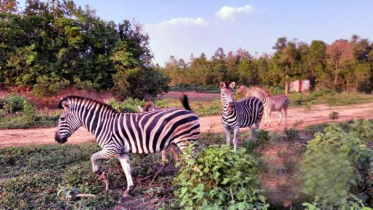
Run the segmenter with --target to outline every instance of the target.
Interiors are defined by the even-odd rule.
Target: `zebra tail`
[[[186,94],[183,94],[179,99],[183,106],[186,110],[192,111],[191,107],[189,105],[188,98]]]

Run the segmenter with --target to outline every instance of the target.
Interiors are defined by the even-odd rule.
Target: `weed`
[[[329,116],[330,119],[335,120],[333,119],[338,119],[339,117],[339,113],[334,111],[330,113]]]

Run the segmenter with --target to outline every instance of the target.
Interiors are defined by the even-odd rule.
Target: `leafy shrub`
[[[138,105],[142,106],[143,107],[145,103],[143,100],[136,99],[129,97],[127,99],[122,102],[118,101],[114,98],[112,98],[105,102],[107,103],[107,104],[112,106],[113,108],[119,112],[128,113],[133,113],[138,112]]]
[[[2,116],[0,119],[0,129],[10,129],[25,128],[47,126],[56,126],[59,116],[60,112],[56,112],[52,117],[48,113],[42,114],[44,113],[37,113],[36,107],[29,102],[28,99],[21,96],[11,94],[2,100],[4,104],[3,109],[0,109],[0,116]]]
[[[9,94],[8,96],[3,99],[3,108],[7,113],[8,114],[14,114],[17,112],[23,112],[25,104],[29,104],[30,106],[30,103],[27,98],[17,95],[13,94]]]
[[[304,181],[304,186],[303,191],[310,196],[315,198],[315,205],[323,209],[347,209],[351,207],[353,210],[356,205],[361,206],[366,205],[373,194],[372,190],[369,190],[373,185],[371,174],[371,167],[373,164],[373,151],[365,146],[373,141],[373,124],[367,120],[362,122],[356,121],[349,125],[348,129],[344,129],[340,126],[336,124],[332,124],[325,128],[324,133],[318,133],[314,139],[308,142],[307,151],[301,165],[301,176]]]
[[[329,118],[335,120],[333,119],[338,119],[339,117],[339,113],[334,111],[329,114]]]
[[[297,139],[299,134],[299,130],[298,130],[295,128],[286,128],[285,127],[284,132],[286,136],[286,139],[290,141],[293,141]]]
[[[203,149],[199,152],[195,154],[194,158],[187,159],[178,163],[181,166],[177,176],[173,182],[181,187],[175,191],[175,196],[180,202],[180,207],[185,208],[192,209],[215,208],[213,209],[223,208],[254,209],[268,209],[268,205],[259,188],[258,165],[258,161],[243,148],[239,148],[236,153],[226,145],[221,146],[213,146],[209,148]]]
[[[197,114],[197,115],[202,116],[213,115],[217,115],[221,113],[221,104],[220,99],[215,99],[212,103],[207,105],[201,102],[197,102],[193,103],[192,107],[193,109]]]
[[[257,131],[255,137],[256,135],[256,145],[263,145],[267,143],[271,138],[271,137],[268,131],[264,130],[257,129],[259,130]]]

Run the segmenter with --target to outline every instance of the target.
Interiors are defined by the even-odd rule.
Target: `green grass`
[[[80,208],[97,209],[113,209],[117,207],[141,209],[154,209],[162,207],[166,209],[176,209],[179,201],[175,200],[174,192],[177,187],[172,184],[177,172],[171,153],[168,153],[169,163],[161,171],[161,154],[138,155],[130,154],[133,180],[137,185],[132,193],[133,197],[125,200],[120,199],[126,186],[126,179],[118,159],[113,159],[99,161],[99,167],[108,170],[110,183],[110,191],[106,192],[104,183],[96,177],[92,170],[90,156],[101,149],[96,143],[86,143],[78,145],[63,145],[35,146],[16,148],[8,148],[0,149],[0,209],[76,209]],[[294,128],[287,130],[283,133],[272,134],[265,131],[259,131],[255,146],[248,142],[249,132],[241,132],[239,140],[241,147],[246,147],[249,153],[259,157],[263,148],[270,147],[277,148],[277,144],[287,144],[295,146],[289,148],[289,152],[284,157],[289,158],[285,163],[286,173],[296,173],[296,163],[291,157],[293,149],[298,147],[297,151],[306,151],[306,141],[312,138],[311,135],[306,139],[300,137],[304,132],[313,133],[323,130],[325,125],[308,127],[305,131],[293,132]],[[213,145],[225,144],[225,138],[224,134],[208,133],[203,133],[198,144],[198,148],[203,148]],[[79,193],[95,194],[94,198],[63,199],[58,193],[64,190],[74,189],[78,189]],[[291,193],[292,196],[296,195],[295,188],[288,192],[281,190],[277,192],[265,192],[269,199],[278,199],[278,193]],[[262,173],[277,173],[278,170],[267,170],[274,166],[262,164]],[[293,202],[293,207],[305,201],[299,198]],[[272,206],[277,203],[273,200],[269,200]]]
[[[126,185],[126,180],[119,163],[116,159],[105,160],[99,162],[100,167],[107,169],[109,173],[110,187],[111,190],[107,192],[104,191],[105,186],[103,182],[96,179],[96,175],[92,172],[90,160],[91,155],[101,149],[94,143],[86,143],[79,145],[65,145],[43,146],[16,148],[8,148],[0,150],[0,193],[0,209],[56,209],[77,207],[80,205],[92,209],[107,209],[121,204],[121,197]],[[133,198],[122,204],[125,206],[136,203],[137,206],[153,206],[165,197],[168,199],[169,194],[172,195],[173,188],[170,184],[172,177],[176,172],[173,164],[169,164],[155,179],[153,184],[151,179],[140,181],[133,193]],[[161,158],[159,154],[153,154],[149,155],[131,155],[132,174],[135,182],[150,175],[154,175],[161,167],[160,162]],[[56,195],[60,189],[77,187],[81,193],[86,193],[95,194],[96,198],[87,198],[68,201],[65,201]],[[150,199],[154,203],[147,203]]]
[[[355,105],[358,104],[370,103],[373,102],[373,95],[360,93],[356,92],[343,92],[341,93],[329,91],[314,91],[316,92],[301,94],[303,93],[295,93],[289,94],[290,104],[292,106],[308,105],[319,104],[325,104],[329,106]]]
[[[106,192],[104,182],[97,179],[92,170],[90,156],[101,149],[96,143],[86,143],[78,145],[60,145],[36,146],[0,149],[0,209],[57,209],[85,207],[92,209],[109,209],[119,205],[125,208],[136,206],[140,209],[153,209],[165,205],[169,208],[176,205],[174,199],[172,182],[177,172],[171,153],[168,153],[169,164],[162,170],[161,157],[159,153],[155,154],[143,155],[130,154],[133,180],[137,185],[132,193],[133,197],[124,201],[120,198],[126,186],[126,179],[118,159],[103,160],[99,162],[100,168],[108,169],[110,184],[110,191]],[[96,198],[82,198],[75,200],[64,200],[56,195],[60,190],[78,188],[80,193],[96,194]],[[220,134],[208,133],[202,135],[199,148],[214,144],[225,144],[224,136]],[[247,140],[248,136],[244,134],[239,138],[243,141]]]

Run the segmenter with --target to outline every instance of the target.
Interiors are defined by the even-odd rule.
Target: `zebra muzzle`
[[[63,137],[61,138],[58,133],[57,131],[55,134],[55,140],[59,143],[61,144],[66,142],[67,141],[67,137]]]

